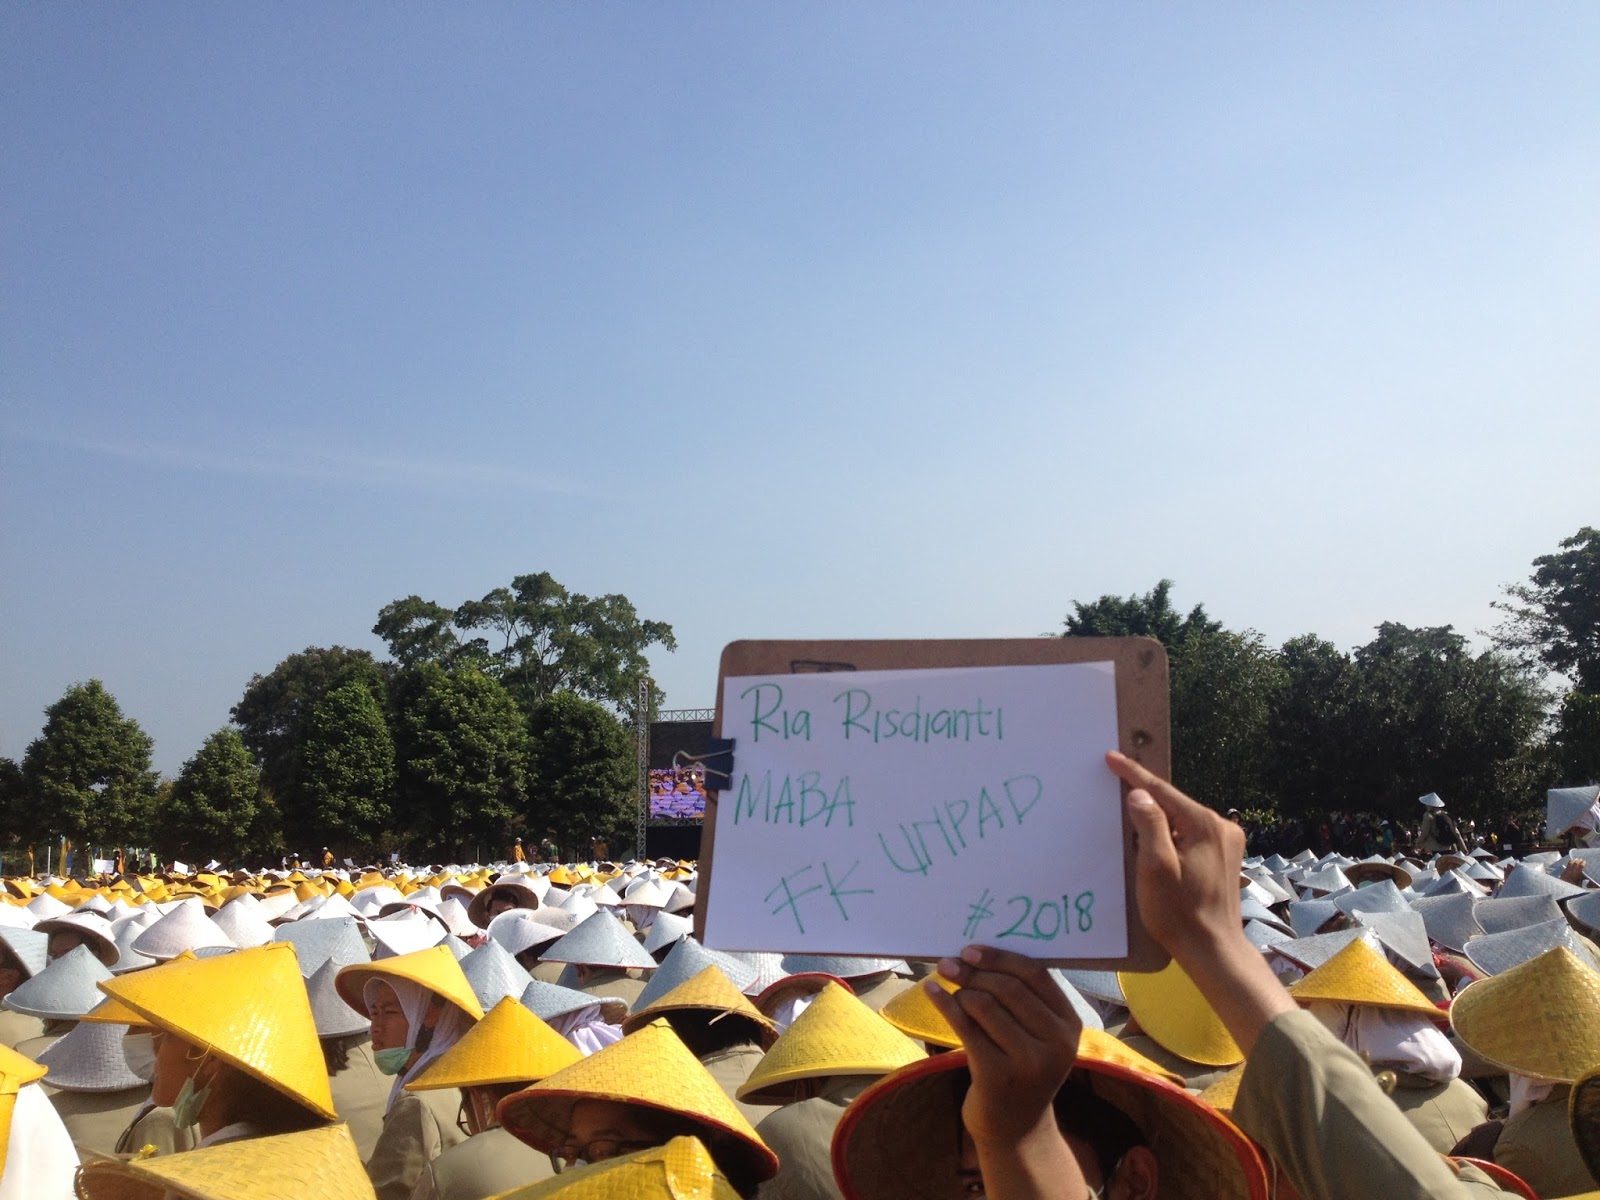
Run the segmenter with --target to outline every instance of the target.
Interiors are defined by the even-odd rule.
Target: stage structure
[[[715,712],[714,708],[661,710],[652,723],[637,722],[639,771],[637,854],[639,858],[666,856],[680,859],[697,858],[706,802],[704,772],[692,763],[678,764],[679,756],[698,756],[706,751],[712,734]]]

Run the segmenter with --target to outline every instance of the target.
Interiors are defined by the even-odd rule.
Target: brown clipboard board
[[[1115,664],[1118,749],[1164,779],[1171,774],[1170,687],[1167,655],[1161,643],[1148,637],[1090,638],[1086,637],[948,640],[739,640],[726,645],[720,659],[714,737],[723,737],[723,681],[729,677],[834,672],[1046,665],[1109,661]],[[1134,833],[1124,811],[1122,821],[1125,869],[1124,880],[1129,952],[1124,959],[1049,959],[1051,964],[1099,970],[1159,971],[1170,957],[1152,938],[1140,919],[1134,888]],[[714,778],[708,775],[706,812],[699,855],[693,935],[703,940],[706,909],[714,883],[714,858],[718,798]]]

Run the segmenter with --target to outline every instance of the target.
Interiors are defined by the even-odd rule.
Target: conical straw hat
[[[353,1009],[371,1018],[363,993],[368,979],[399,979],[414,983],[462,1009],[475,1020],[483,1018],[483,1010],[470,984],[448,946],[439,945],[405,955],[387,958],[364,964],[356,964],[339,969],[336,981],[339,993]]]
[[[118,1024],[147,1028],[151,1022],[116,998],[102,994],[99,1004],[83,1016],[80,1021],[84,1023],[95,1023]],[[166,964],[195,961],[197,956],[191,952],[186,951]]]
[[[739,1200],[739,1196],[698,1138],[677,1136],[665,1144],[579,1168],[569,1169],[552,1178],[503,1193],[494,1200],[636,1200]]]
[[[1130,1012],[1144,1032],[1169,1052],[1194,1062],[1210,1066],[1231,1066],[1244,1058],[1221,1020],[1179,964],[1173,960],[1163,970],[1153,973],[1120,972],[1119,977]]]
[[[1436,1020],[1445,1016],[1422,992],[1365,941],[1359,939],[1352,942],[1325,963],[1291,986],[1288,991],[1300,1003],[1322,1001],[1410,1012]]]
[[[290,1134],[227,1142],[182,1153],[123,1160],[95,1155],[84,1162],[77,1176],[77,1194],[80,1200],[161,1200],[162,1196],[193,1200],[303,1200],[313,1196],[339,1200],[375,1200],[375,1194],[348,1126],[340,1124]]]
[[[370,1030],[370,1020],[347,1005],[338,992],[336,979],[340,966],[331,958],[326,960],[306,978],[305,985],[319,1039],[352,1036]]]
[[[900,1031],[931,1046],[957,1049],[963,1044],[955,1031],[933,1005],[920,984],[896,994],[879,1012],[882,1017]],[[1169,1080],[1180,1085],[1184,1082],[1182,1077],[1144,1056],[1115,1037],[1087,1025],[1081,1030],[1078,1051],[1079,1057],[1121,1066]],[[940,975],[929,976],[944,989],[951,992],[958,990]]]
[[[632,1011],[641,1011],[711,966],[718,968],[738,990],[745,991],[754,973],[749,964],[722,952],[708,949],[690,935],[678,941],[649,978],[633,1002]]]
[[[39,1064],[49,1069],[49,1087],[63,1091],[97,1093],[149,1088],[149,1081],[134,1073],[127,1060],[123,1042],[129,1025],[78,1022],[72,1029],[41,1052],[38,1057]]]
[[[48,964],[48,935],[29,929],[0,927],[0,939],[10,951],[22,968],[25,977],[31,977],[43,971]]]
[[[915,1062],[875,1083],[848,1106],[831,1142],[834,1173],[844,1200],[898,1200],[906,1196],[955,1194],[960,1151],[960,1107],[969,1081],[965,1050],[956,1050]],[[1088,1088],[1097,1100],[1123,1113],[1138,1128],[1157,1159],[1163,1200],[1267,1200],[1267,1173],[1253,1144],[1231,1121],[1172,1082],[1112,1063],[1082,1058],[1068,1085]]]
[[[839,984],[829,983],[769,1049],[736,1093],[741,1102],[755,1104],[785,1104],[796,1098],[793,1084],[804,1079],[841,1075],[883,1075],[926,1056],[924,1050]]]
[[[1232,1112],[1247,1064],[1241,1063],[1219,1078],[1200,1093],[1200,1099],[1220,1111],[1228,1114]]]
[[[233,900],[223,906],[212,919],[215,924],[234,945],[245,948],[263,945],[274,940],[274,929],[260,913],[259,904]]]
[[[22,983],[4,998],[3,1006],[14,1011],[43,1019],[77,1020],[99,1003],[98,982],[112,979],[112,974],[87,945],[80,945],[50,963],[43,971]]]
[[[659,1020],[500,1102],[497,1111],[500,1125],[525,1143],[548,1153],[559,1149],[570,1127],[572,1108],[582,1100],[600,1099],[647,1107],[688,1119],[704,1128],[704,1140],[719,1163],[735,1175],[755,1182],[773,1177],[779,1162],[734,1103],[665,1022]]]
[[[367,950],[354,917],[346,916],[342,918],[280,924],[274,931],[274,940],[292,944],[295,948],[301,972],[308,975],[327,961],[333,961],[337,967],[370,962],[371,958]]]
[[[542,953],[542,961],[597,966],[608,966],[654,970],[658,965],[625,930],[619,920],[604,912],[598,912],[589,917]]]
[[[1469,985],[1453,1000],[1451,1020],[1458,1038],[1481,1057],[1510,1071],[1548,1081],[1571,1082],[1600,1066],[1600,976],[1564,947],[1557,947],[1501,974]]]
[[[583,1059],[584,1054],[514,998],[501,999],[488,1014],[405,1088],[415,1091],[515,1083],[525,1085],[541,1080]]]
[[[531,980],[531,976],[506,949],[491,938],[460,959],[460,966],[484,1011],[488,1011],[506,997],[519,998]]]
[[[83,939],[82,944],[89,946],[100,961],[109,967],[117,961],[119,954],[109,922],[95,910],[80,909],[75,912],[51,919],[39,921],[34,927],[36,931],[48,935],[58,933],[72,933]]]
[[[198,901],[188,900],[179,903],[135,939],[131,947],[137,953],[161,961],[171,960],[185,950],[198,950],[209,947],[233,947],[233,943],[206,913]]]
[[[708,965],[701,971],[642,1009],[636,1007],[622,1023],[623,1032],[630,1033],[656,1018],[676,1011],[701,1010],[745,1018],[757,1025],[769,1046],[778,1033],[775,1023],[757,1009],[750,999],[740,992],[716,965]]]
[[[173,962],[100,982],[99,988],[148,1023],[175,1035],[263,1081],[327,1120],[336,1120],[324,1059],[310,1006],[293,950],[279,943],[216,957]]]
[[[627,1003],[623,998],[598,996],[534,978],[526,987],[520,999],[521,1003],[537,1016],[546,1021],[596,1005],[600,1006],[603,1023],[620,1025],[627,1012]]]

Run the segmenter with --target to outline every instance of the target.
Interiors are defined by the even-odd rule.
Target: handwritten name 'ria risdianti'
[[[911,708],[880,708],[867,689],[850,687],[832,698],[843,739],[881,744],[898,741],[926,744],[1004,740],[1004,708],[988,707],[980,697],[969,707],[924,708],[920,695]],[[739,697],[750,701],[749,727],[752,741],[759,742],[763,736],[785,740],[812,741],[813,715],[809,709],[784,707],[782,685],[765,681],[745,689]]]

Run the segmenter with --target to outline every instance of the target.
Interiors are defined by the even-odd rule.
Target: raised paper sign
[[[702,934],[717,949],[935,957],[977,941],[1052,960],[1126,960],[1130,949],[1120,785],[1104,766],[1105,751],[1120,747],[1116,665],[1109,660],[1033,665],[725,676],[720,697],[720,735],[734,741],[732,776],[718,793],[714,817],[714,886],[708,887]]]

